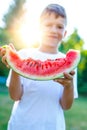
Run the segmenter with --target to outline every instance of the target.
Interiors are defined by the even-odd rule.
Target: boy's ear
[[[64,38],[66,36],[67,32],[65,29]]]

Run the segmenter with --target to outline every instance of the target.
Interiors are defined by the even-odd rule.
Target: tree
[[[16,28],[20,26],[21,20],[22,17],[25,12],[24,6],[24,2],[25,4],[26,0],[13,0],[13,2],[9,7],[9,8],[8,12],[4,15],[3,20],[5,23],[5,29],[12,31],[10,30],[16,30]],[[16,26],[17,25],[19,26]]]
[[[86,95],[87,97],[87,50],[83,50],[81,53],[81,60],[78,67],[78,80],[79,78],[78,83],[78,89],[79,93],[83,94],[81,95]]]
[[[80,50],[81,58],[80,62],[79,63],[78,67],[77,71],[78,70],[77,74],[78,78],[77,76],[78,83],[77,81],[78,85],[78,91],[80,94],[87,95],[87,75],[86,77],[87,73],[87,66],[86,68],[87,62],[87,50],[83,50],[83,46],[84,42],[78,34],[78,31],[75,29],[73,33],[64,41],[62,43],[60,47],[60,50],[65,53],[70,49],[73,49]]]
[[[83,50],[83,45],[84,43],[80,36],[79,37],[78,31],[76,28],[73,33],[69,36],[67,38],[65,41],[63,41],[60,47],[60,50],[64,52],[66,52],[70,49],[72,49],[81,50],[79,51]]]
[[[15,42],[14,36],[16,35],[16,31],[19,27],[22,19],[22,17],[25,12],[24,8],[23,7],[23,6],[26,1],[27,0],[13,0],[12,6],[11,4],[9,7],[9,8],[8,12],[4,15],[3,20],[5,24],[5,27],[4,28],[0,28],[0,46],[2,46],[9,43],[10,42],[14,40]],[[0,59],[0,69],[1,67],[0,71],[0,75],[3,76],[7,76],[9,69],[5,67],[5,66],[1,61],[1,57]]]
[[[1,28],[0,29],[0,46],[5,45],[3,44],[8,44],[9,40],[9,36],[10,37],[8,33],[7,33],[5,29]]]
[[[23,43],[22,42],[21,37],[18,36],[18,32],[23,22],[24,15],[26,11],[24,8],[24,3],[25,5],[26,0],[13,0],[13,2],[9,7],[9,8],[8,12],[4,15],[3,20],[5,24],[5,27],[4,27],[7,32],[10,36],[10,40],[9,38],[10,42],[12,42],[14,44],[16,49],[19,49],[17,47],[18,43],[21,43],[21,47]]]

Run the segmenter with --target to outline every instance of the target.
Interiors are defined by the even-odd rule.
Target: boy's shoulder
[[[17,52],[20,57],[25,58],[26,58],[34,53],[36,49],[34,48],[25,48],[23,49],[22,49]]]
[[[20,49],[18,52],[18,53],[22,53],[26,52],[35,51],[37,49],[33,48],[22,48],[24,49]]]
[[[66,55],[66,54],[62,52],[59,51],[57,55],[58,55],[59,58],[67,56]]]

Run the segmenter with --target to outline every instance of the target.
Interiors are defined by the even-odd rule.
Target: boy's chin
[[[50,48],[54,48],[58,47],[58,43],[57,43],[48,42],[44,44]]]
[[[50,40],[46,43],[50,46],[53,47],[57,47],[59,43],[57,43],[59,42],[55,40],[55,41]]]

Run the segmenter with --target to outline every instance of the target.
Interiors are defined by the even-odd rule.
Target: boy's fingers
[[[74,75],[75,73],[75,71],[72,71],[68,74]]]
[[[11,42],[9,45],[11,48],[15,50],[15,48],[13,44]]]
[[[64,73],[65,80],[66,79],[72,80],[73,79],[73,75],[66,73]]]
[[[5,55],[3,56],[2,57],[2,63],[4,63],[8,69],[9,68],[10,68],[9,64],[8,64],[6,59],[6,55]]]
[[[0,55],[0,56],[4,56],[6,52],[6,50],[4,49],[2,49]]]
[[[63,81],[63,79],[59,78],[53,80],[56,82],[62,83]]]
[[[2,62],[5,64],[7,64],[6,57],[7,56],[3,56],[2,58]]]
[[[67,79],[72,80],[75,73],[76,72],[72,71],[69,73],[64,73],[64,77]]]

